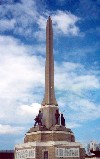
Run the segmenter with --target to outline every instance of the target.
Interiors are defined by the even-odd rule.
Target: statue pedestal
[[[52,127],[51,128],[50,130],[46,130],[46,128],[42,126],[38,126],[34,128],[34,127],[29,130],[28,133],[26,133],[24,140],[25,144],[27,142],[39,141],[43,142],[42,141],[44,142],[49,141],[62,141],[75,142],[75,138],[73,132],[71,131],[72,130],[65,127],[58,125],[56,125]]]
[[[59,112],[59,110],[58,106],[52,105],[44,105],[46,106],[42,106],[40,109],[43,114],[42,123],[42,124],[46,126],[46,128],[50,129],[52,126],[56,124],[55,114],[57,109]],[[60,120],[59,119],[58,124],[60,124]]]
[[[55,125],[55,113],[57,109],[59,110],[57,106],[45,106],[47,107],[43,107],[40,109],[43,114],[43,118],[42,122],[43,126],[38,126],[40,125],[30,128],[30,129],[25,135],[24,142],[23,144],[19,144],[15,146],[15,159],[62,159],[60,158],[69,159],[83,159],[85,158],[84,154],[85,155],[84,149],[80,143],[76,142],[75,143],[75,138],[74,133],[70,130],[72,129],[66,128],[66,127],[59,124]]]
[[[23,144],[19,144],[15,146],[15,159],[27,159],[25,158],[32,159],[62,159],[60,158],[69,159],[80,159],[80,158],[84,159],[84,149],[80,143],[76,142],[75,143],[75,138],[73,133],[70,129],[60,125],[55,125],[50,128],[50,130],[47,130],[46,127],[40,126],[33,127],[26,133]]]
[[[59,141],[48,141],[42,142],[44,141],[38,142],[40,141],[33,141],[35,142],[30,142],[16,145],[15,150],[15,159],[27,159],[25,158],[32,159],[62,159],[60,158],[69,159],[83,159],[85,158],[84,153],[84,149],[83,149],[81,144],[76,142]]]

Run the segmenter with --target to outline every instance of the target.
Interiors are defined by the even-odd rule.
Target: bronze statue
[[[34,128],[35,127],[37,123],[39,126],[39,123],[38,116],[36,116],[34,120],[35,120]]]
[[[64,126],[65,126],[65,119],[62,113],[61,116],[61,125]]]
[[[34,120],[35,120],[34,128],[36,125],[37,124],[42,126],[42,120],[41,122],[42,118],[43,114],[42,113],[39,109],[39,113]]]
[[[42,127],[42,120],[41,122],[43,115],[42,113],[39,109],[38,120],[38,125],[41,125]]]
[[[60,115],[58,110],[57,109],[55,114],[56,124],[58,124],[58,120]]]

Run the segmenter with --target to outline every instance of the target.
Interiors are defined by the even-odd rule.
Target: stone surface
[[[73,143],[62,141],[58,142],[60,141],[53,142],[55,141],[50,141],[52,142],[31,142],[30,144],[30,142],[22,144],[20,144],[16,145],[15,151],[15,155],[17,151],[20,150],[31,149],[35,149],[35,155],[34,159],[44,159],[44,152],[47,151],[49,156],[47,159],[62,159],[60,158],[69,159],[83,159],[85,158],[84,153],[85,155],[84,150],[81,144],[76,142],[71,142]],[[57,156],[56,151],[59,147],[60,149],[63,148],[70,149],[72,148],[79,149],[79,156],[77,157],[55,157]],[[16,157],[15,159],[17,159]]]
[[[64,127],[66,126],[58,125],[53,125],[50,129],[50,130],[57,131],[63,131],[72,132],[71,129]]]
[[[37,125],[37,126],[30,128],[30,129],[27,133],[35,132],[40,131],[44,131],[48,130],[45,126],[41,126]]]
[[[44,105],[56,105],[56,106],[58,105],[55,97],[54,86],[54,64],[53,49],[53,36],[52,21],[50,17],[49,17],[47,21],[46,32],[46,57],[45,72],[45,93],[44,98],[42,104],[42,105],[46,106]]]
[[[33,133],[32,131],[27,133],[26,134],[24,140],[25,144],[26,142],[41,141],[39,142],[46,141],[62,141],[75,142],[75,138],[73,133],[70,129],[64,128],[61,126],[62,127],[58,126],[60,127],[56,126],[58,127],[54,126],[56,127],[54,130],[50,131],[46,130],[46,131],[41,130],[43,131],[38,131],[36,132],[34,128],[30,130],[33,130]]]
[[[50,129],[54,124],[55,126],[56,121],[55,116],[56,110],[60,110],[59,109],[57,106],[53,105],[45,105],[47,106],[42,106],[40,109],[43,114],[42,123],[42,124],[46,126],[46,128]],[[60,123],[60,119],[58,123],[59,125]]]

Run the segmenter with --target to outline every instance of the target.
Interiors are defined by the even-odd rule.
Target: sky
[[[0,0],[0,149],[4,150],[7,149],[14,149],[15,144],[22,143],[26,133],[34,124],[34,119],[37,114],[44,96],[45,66],[46,44],[46,40],[45,36],[46,32],[46,22],[49,16],[51,16],[53,27],[53,41],[54,45],[53,49],[55,62],[55,92],[60,112],[63,113],[66,120],[66,127],[71,128],[75,135],[76,141],[81,142],[85,147],[92,139],[100,143],[100,18],[100,0],[28,0]]]

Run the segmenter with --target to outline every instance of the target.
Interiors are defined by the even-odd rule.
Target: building
[[[69,159],[84,159],[85,157],[85,153],[84,149],[80,143],[79,142],[75,142],[75,138],[74,134],[71,129],[65,127],[65,120],[63,116],[63,114],[59,115],[59,109],[55,95],[54,86],[54,67],[53,46],[53,36],[52,21],[50,17],[49,17],[47,21],[46,30],[46,54],[45,75],[45,92],[43,100],[41,104],[41,107],[38,114],[35,119],[36,120],[35,124],[26,134],[24,139],[24,143],[15,145],[15,159],[27,159],[31,158],[36,159],[62,159],[60,158]],[[36,126],[37,122],[39,124]]]
[[[96,143],[96,141],[92,141],[88,144],[87,149],[87,153],[90,157],[92,154],[92,152],[98,152],[96,151],[100,152],[100,143]]]
[[[92,141],[88,144],[87,149],[87,154],[86,158],[96,159],[100,159],[100,143],[96,143],[96,141]]]
[[[88,145],[88,152],[92,151],[91,150],[95,151],[97,146],[96,142],[95,141],[91,141]]]
[[[91,155],[87,155],[86,154],[85,159],[100,159],[100,151],[99,150],[97,151],[91,151]]]

